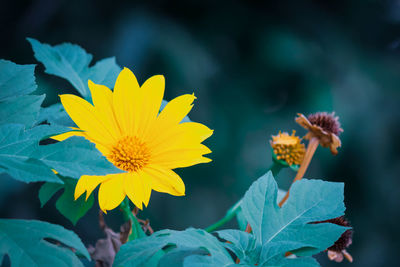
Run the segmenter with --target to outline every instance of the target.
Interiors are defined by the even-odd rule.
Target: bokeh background
[[[212,150],[212,163],[179,170],[186,184],[187,196],[178,198],[158,193],[153,194],[148,208],[141,212],[140,217],[149,218],[154,229],[184,229],[188,227],[206,227],[221,217],[229,207],[241,197],[252,182],[264,173],[271,163],[269,137],[281,130],[291,132],[294,128],[300,136],[306,132],[293,122],[297,112],[335,111],[339,117],[345,132],[341,136],[343,144],[338,156],[332,156],[328,149],[319,148],[305,177],[345,182],[346,213],[355,228],[353,244],[349,249],[355,260],[352,266],[397,266],[400,246],[400,152],[400,0],[286,1],[169,1],[163,0],[143,1],[70,1],[66,0],[8,1],[2,0],[0,11],[0,58],[11,60],[19,64],[36,63],[26,36],[55,45],[66,41],[78,44],[94,55],[94,61],[115,55],[119,65],[131,68],[141,82],[152,75],[163,74],[166,78],[166,100],[182,94],[195,92],[198,98],[190,115],[192,120],[202,122],[216,131],[206,143]],[[102,236],[97,220],[98,204],[75,226],[61,216],[54,206],[54,200],[41,209],[37,194],[40,184],[24,184],[2,176],[0,183],[0,217],[38,219],[60,224],[77,232],[87,246]],[[36,70],[39,92],[48,94],[44,105],[49,105],[58,101],[58,93],[73,92],[71,85],[63,80],[43,73],[43,66],[39,65]],[[277,178],[280,187],[286,189],[295,174],[286,169]],[[118,212],[111,212],[106,220],[116,231],[122,220]],[[324,254],[317,257],[323,266],[338,266],[333,262],[329,262]],[[236,222],[232,221],[228,226],[236,228]]]

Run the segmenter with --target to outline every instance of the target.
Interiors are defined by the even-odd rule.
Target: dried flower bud
[[[340,126],[338,119],[334,113],[318,112],[319,113],[310,114],[307,119],[303,114],[299,113],[296,122],[301,126],[309,131],[304,138],[310,140],[315,137],[318,138],[320,145],[324,147],[329,147],[332,153],[332,154],[336,155],[338,153],[337,148],[341,146],[341,142],[338,136],[343,130]]]
[[[343,129],[340,128],[340,123],[338,119],[339,119],[335,114],[334,112],[330,113],[324,112],[316,112],[318,113],[310,114],[307,118],[312,125],[316,125],[320,127],[324,130],[329,133],[329,132],[339,136],[342,131],[343,133]]]
[[[291,136],[285,132],[283,133],[279,132],[279,134],[275,136],[272,136],[272,140],[270,142],[272,148],[275,155],[276,155],[276,159],[285,161],[289,166],[293,165],[300,165],[304,157],[305,151],[305,145],[301,143],[301,139],[297,136],[295,136],[295,131],[293,131]]]

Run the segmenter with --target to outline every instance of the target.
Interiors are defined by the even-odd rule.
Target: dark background
[[[11,60],[19,64],[36,63],[26,37],[32,37],[53,45],[66,42],[79,44],[94,55],[94,61],[115,55],[119,65],[131,68],[141,82],[152,75],[163,74],[166,78],[166,100],[182,94],[195,92],[198,98],[190,115],[192,120],[202,122],[216,131],[206,143],[212,150],[212,163],[178,170],[186,183],[186,196],[179,198],[153,192],[149,207],[139,216],[150,218],[152,226],[157,230],[164,228],[184,229],[190,226],[205,227],[219,219],[232,204],[238,200],[253,181],[265,172],[271,163],[269,138],[280,130],[290,131],[295,128],[300,136],[306,132],[294,123],[294,116],[299,112],[306,114],[317,111],[336,111],[344,129],[341,139],[343,144],[337,156],[332,156],[328,149],[319,148],[305,177],[345,182],[346,213],[355,228],[353,244],[349,250],[355,261],[352,266],[397,266],[399,253],[400,185],[400,111],[399,107],[400,65],[400,1],[392,0],[326,1],[210,1],[88,1],[46,0],[32,1],[1,1],[0,12],[0,58]],[[39,184],[28,185],[3,177],[0,183],[0,217],[5,218],[34,218],[60,224],[77,232],[87,246],[102,236],[97,223],[97,199],[95,206],[75,227],[60,215],[54,206],[54,200],[41,209],[37,195]],[[58,93],[72,91],[71,85],[61,79],[43,74],[43,65],[36,68],[39,91],[47,94],[45,105],[56,103]],[[285,169],[277,179],[280,187],[286,189],[295,173]],[[121,220],[118,211],[113,211],[105,219],[117,230]],[[321,254],[318,258],[323,266],[338,266]],[[229,226],[237,227],[234,220]]]

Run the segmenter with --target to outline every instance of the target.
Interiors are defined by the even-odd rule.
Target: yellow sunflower
[[[96,84],[89,80],[88,84],[91,92],[93,105],[78,96],[68,94],[60,96],[62,104],[69,115],[79,128],[74,131],[54,137],[54,139],[61,141],[73,135],[83,136],[95,144],[104,156],[117,167],[126,172],[123,173],[95,176],[83,175],[79,180],[75,189],[75,200],[81,196],[86,191],[86,199],[100,183],[98,196],[100,208],[105,212],[118,206],[126,196],[140,209],[148,204],[152,190],[178,196],[185,195],[185,186],[182,180],[172,169],[185,167],[212,161],[204,156],[212,151],[201,143],[214,132],[203,124],[192,122],[181,122],[193,107],[193,102],[196,97],[192,94],[188,94],[177,97],[168,103],[163,110],[159,112],[164,93],[165,81],[163,75],[157,75],[150,78],[141,86],[132,72],[125,67],[117,78],[113,92],[105,86]]]

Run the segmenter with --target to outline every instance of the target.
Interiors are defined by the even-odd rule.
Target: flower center
[[[143,168],[148,162],[150,157],[150,153],[145,144],[136,137],[128,136],[121,138],[117,143],[112,149],[110,154],[108,158],[114,165],[123,170],[128,172],[132,172],[137,171]]]

